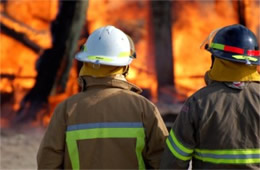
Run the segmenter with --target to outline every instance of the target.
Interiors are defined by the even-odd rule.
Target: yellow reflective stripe
[[[166,139],[166,143],[169,149],[173,155],[177,158],[181,160],[186,161],[191,159],[191,156],[184,156],[178,153],[174,148],[170,142],[168,138]]]
[[[77,130],[67,131],[66,134],[66,139],[68,150],[72,164],[73,169],[80,169],[78,148],[77,145],[77,140],[87,139],[106,138],[136,138],[136,152],[139,168],[140,169],[145,169],[145,166],[142,155],[142,151],[144,147],[145,143],[144,138],[145,140],[145,135],[144,128],[94,128],[92,129],[87,129]]]
[[[260,163],[260,149],[244,149],[216,150],[207,150],[195,149],[195,152],[194,157],[205,162],[207,162],[219,164],[219,163],[226,164],[245,164],[256,163]]]
[[[97,60],[109,62],[113,61],[113,59],[105,57],[99,56],[88,56],[86,57],[90,60]]]
[[[120,52],[118,56],[118,57],[122,58],[121,57],[123,58],[124,57],[129,57],[130,56],[130,52]]]
[[[167,138],[166,143],[169,149],[174,156],[181,160],[185,161],[190,160],[193,152],[193,149],[190,149],[182,145],[181,142],[178,141],[173,130],[171,130],[170,133],[169,137]]]
[[[260,154],[260,149],[238,149],[222,150],[215,150],[195,149],[195,151],[201,153],[206,153],[204,154],[208,153],[221,154],[234,154],[232,155],[241,154]]]
[[[183,151],[184,152],[188,153],[192,153],[193,151],[193,150],[186,147],[181,144],[182,143],[178,141],[176,137],[174,132],[173,131],[172,129],[170,132],[170,136],[172,137],[173,141],[177,146],[177,147]]]
[[[87,48],[84,44],[83,49],[84,50],[82,51],[87,52]]]
[[[232,55],[233,58],[240,60],[245,60],[254,61],[258,61],[258,59],[250,56],[238,55]]]
[[[247,164],[260,163],[260,159],[259,158],[243,159],[224,159],[208,158],[202,157],[198,155],[195,154],[194,157],[199,160],[206,162],[217,164]]]
[[[77,140],[72,140],[68,139],[71,137],[66,137],[66,141],[68,149],[69,156],[71,161],[72,167],[73,170],[78,170],[80,169],[79,156],[79,155],[77,147]],[[65,134],[68,135],[68,132]]]

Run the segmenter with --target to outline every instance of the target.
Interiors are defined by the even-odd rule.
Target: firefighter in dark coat
[[[167,146],[163,154],[160,167],[163,169],[187,169],[191,160],[193,169],[260,169],[260,163],[260,76],[257,70],[257,65],[260,65],[260,53],[256,37],[250,30],[243,26],[236,24],[222,28],[212,33],[204,44],[206,49],[212,54],[212,68],[206,73],[205,78],[207,85],[188,98],[183,107],[170,132],[170,134],[166,142]]]

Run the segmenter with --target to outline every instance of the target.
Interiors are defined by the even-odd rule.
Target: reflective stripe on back
[[[142,155],[142,151],[144,147],[145,143],[145,134],[143,126],[143,124],[139,122],[119,122],[113,123],[108,122],[104,123],[93,123],[73,125],[67,127],[66,138],[67,146],[73,169],[80,169],[78,148],[77,145],[77,140],[87,139],[108,138],[136,138],[136,157],[137,155],[139,169],[145,169],[144,161],[143,160]]]

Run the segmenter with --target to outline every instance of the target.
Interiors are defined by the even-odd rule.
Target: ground
[[[23,128],[15,129],[11,128],[5,129],[1,129],[0,138],[0,152],[1,150],[0,157],[0,169],[2,170],[21,169],[32,170],[37,169],[36,162],[36,154],[45,130],[44,128],[35,128],[30,127],[28,128]]]

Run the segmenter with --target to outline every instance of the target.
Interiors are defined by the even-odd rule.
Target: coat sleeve
[[[61,105],[58,105],[54,112],[50,122],[43,138],[40,145],[37,155],[37,163],[38,169],[62,169],[63,167],[64,156],[65,144],[66,119],[65,107],[64,104],[59,104]]]
[[[147,169],[159,169],[160,161],[160,159],[164,150],[165,141],[168,135],[168,131],[156,106],[153,105],[153,107],[148,109],[147,111],[148,111],[145,115],[144,120],[146,136],[146,146],[143,153],[144,161]]]
[[[194,110],[196,110],[195,105],[194,99],[188,99],[187,101],[182,108],[180,113],[174,123],[174,124],[166,141],[166,145],[162,158],[160,165],[161,170],[162,169],[188,169],[190,160],[192,159],[192,155],[194,151],[196,144],[196,130],[197,124],[195,112]]]

